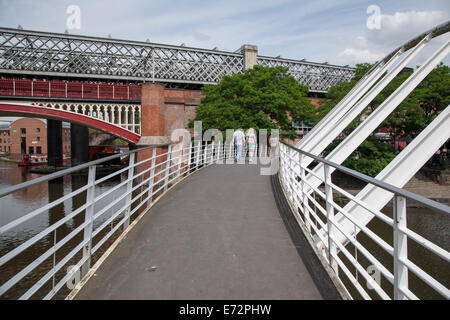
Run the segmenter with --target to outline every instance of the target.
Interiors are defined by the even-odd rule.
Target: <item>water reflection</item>
[[[0,225],[4,226],[14,220],[46,205],[78,189],[87,184],[87,174],[73,174],[36,185],[13,193],[0,199]],[[0,236],[0,256],[2,256],[34,236],[49,226],[56,223],[83,205],[86,200],[86,190],[70,199],[66,200]],[[4,265],[0,267],[0,286],[53,246],[84,222],[85,214],[82,210],[80,213],[64,223],[21,254],[17,256]],[[20,296],[43,275],[49,271],[57,262],[79,244],[83,236],[83,231],[78,234],[64,245],[53,255],[36,268],[31,276],[27,276],[16,285],[5,293],[0,299],[16,299]],[[42,175],[30,173],[27,168],[18,167],[17,163],[0,161],[0,189],[37,178]],[[115,178],[96,186],[96,194],[102,193],[121,182],[122,176]],[[109,197],[105,197],[95,211],[99,210],[103,206],[111,202],[117,195],[123,194],[123,188],[118,188],[117,193],[113,192]],[[67,294],[67,290],[63,290],[56,298],[62,298]],[[47,293],[53,282],[53,278],[45,287]],[[107,217],[100,218],[97,224],[102,223]],[[57,278],[63,276],[64,270]]]

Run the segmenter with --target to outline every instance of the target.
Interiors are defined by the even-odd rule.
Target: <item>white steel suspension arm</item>
[[[426,162],[450,137],[450,104],[422,132],[393,160],[378,174],[375,178],[400,188],[404,186]],[[374,210],[379,211],[392,199],[393,195],[392,193],[369,184],[358,193],[357,198],[365,202]],[[347,212],[353,216],[363,225],[367,225],[373,216],[360,206],[358,207],[351,202],[344,207]],[[341,215],[336,215],[337,222],[350,233],[354,234],[354,225]],[[339,237],[341,235],[335,234],[341,242],[345,242],[344,239]]]
[[[304,150],[318,156],[323,151],[367,106],[393,79],[426,45],[429,40],[430,36],[428,35],[419,42],[392,70],[384,77],[362,98],[357,103],[357,104],[341,117],[335,120],[334,124],[324,129],[320,139],[311,140],[309,149]],[[305,166],[308,166],[313,160],[309,157],[306,161]],[[397,91],[390,97],[391,99]],[[365,139],[364,138],[357,146]],[[403,97],[400,102],[404,99]]]
[[[450,127],[449,120],[449,109],[448,107],[403,150],[376,178],[385,182],[401,187],[414,175],[440,146],[449,138],[450,133],[447,128]],[[392,111],[450,51],[450,42],[447,42],[411,76],[381,105],[330,154],[326,159],[340,164],[389,114],[386,106],[391,106]],[[380,210],[392,198],[392,194],[387,195],[373,187],[368,186],[358,194],[358,199],[370,204],[373,209]],[[357,209],[349,203],[344,209],[355,217],[363,225],[365,225],[374,217],[362,208]],[[336,219],[342,223],[346,222],[345,230],[354,235],[354,225],[348,222],[341,214],[337,214]],[[309,182],[314,186],[320,185],[319,179],[310,175]],[[319,165],[314,168],[314,172],[321,177],[323,173],[323,167]],[[337,233],[336,238],[345,244],[346,240]],[[366,134],[361,134],[363,127],[367,129]],[[350,146],[356,145],[353,150]]]
[[[412,91],[432,70],[439,62],[443,60],[450,50],[450,42],[448,41],[437,51],[413,74],[396,90],[363,122],[345,139],[325,158],[328,160],[340,164],[367,138]],[[306,177],[309,183],[316,187],[321,184],[321,180],[311,174]],[[319,164],[313,170],[316,175],[323,177],[323,165]],[[335,171],[332,167],[330,171]]]
[[[347,112],[353,108],[355,104],[367,91],[386,71],[400,56],[404,50],[400,49],[386,64],[382,63],[378,64],[370,73],[365,75],[352,89],[325,117],[321,119],[303,139],[297,144],[297,148],[310,152],[314,145],[324,137],[327,135],[327,131],[337,123]]]

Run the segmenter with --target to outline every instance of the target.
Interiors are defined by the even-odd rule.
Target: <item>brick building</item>
[[[18,160],[22,158],[24,154],[35,155],[47,155],[47,131],[46,126],[47,122],[45,119],[27,118],[20,118],[9,125],[0,127],[0,152],[8,154],[9,158]],[[70,125],[66,123],[63,123],[62,136],[63,145],[62,147],[64,158],[70,158]]]

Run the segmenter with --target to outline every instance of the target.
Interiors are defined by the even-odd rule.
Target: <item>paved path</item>
[[[76,299],[323,299],[319,291],[286,230],[276,205],[268,176],[261,176],[256,165],[236,165],[216,165],[205,168],[187,178],[164,196],[141,220],[111,254],[77,295]]]

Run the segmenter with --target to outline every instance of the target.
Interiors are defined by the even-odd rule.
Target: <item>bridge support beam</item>
[[[78,125],[73,123],[71,125],[71,166],[75,166],[89,161],[89,132],[87,127]]]
[[[141,137],[136,147],[143,146],[152,146],[156,147],[156,155],[167,153],[170,142],[168,137],[165,134],[166,123],[163,108],[165,102],[164,93],[164,85],[157,83],[144,83],[142,86],[141,101]],[[152,165],[156,166],[166,160],[166,156],[163,156],[136,168],[137,172],[143,171]],[[148,149],[137,153],[136,163],[146,159],[150,158],[154,155],[152,149]],[[157,173],[165,169],[165,165],[159,165],[153,172],[155,181],[160,181],[161,177]],[[143,177],[145,179],[150,179],[150,173],[146,173]],[[150,192],[153,192],[153,188],[151,188]]]
[[[53,120],[47,119],[47,153],[48,165],[51,166],[58,167],[62,166],[63,155],[62,144],[62,122],[57,120]]]
[[[241,52],[243,53],[244,57],[244,68],[245,70],[253,68],[253,66],[257,63],[258,47],[255,45],[253,45],[246,44],[241,47]]]

